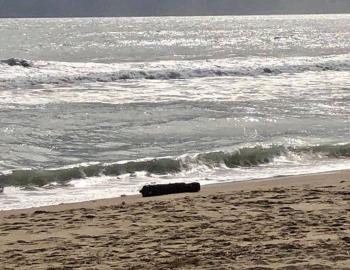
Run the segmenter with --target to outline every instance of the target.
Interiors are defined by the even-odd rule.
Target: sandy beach
[[[201,192],[193,194],[181,194],[149,198],[134,196],[79,203],[29,209],[0,212],[0,269],[286,269],[350,269],[350,171],[340,171],[322,174],[298,176],[215,185],[203,187]]]

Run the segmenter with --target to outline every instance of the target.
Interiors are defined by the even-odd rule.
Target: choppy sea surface
[[[296,15],[290,16],[114,18],[54,19],[0,19],[0,185],[6,188],[0,196],[0,209],[22,208],[112,197],[137,193],[143,184],[198,181],[205,184],[326,171],[350,168],[350,15]]]

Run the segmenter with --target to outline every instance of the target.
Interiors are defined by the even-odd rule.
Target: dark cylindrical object
[[[194,183],[187,183],[189,184],[183,183],[164,184],[160,185],[147,185],[143,187],[140,191],[143,197],[147,197],[165,195],[169,194],[182,193],[188,193],[199,192],[200,190],[200,184],[196,182]]]

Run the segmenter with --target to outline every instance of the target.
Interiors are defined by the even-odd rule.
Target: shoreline
[[[201,185],[201,190],[197,193],[182,193],[159,196],[144,198],[139,194],[109,198],[100,199],[69,203],[62,203],[55,205],[51,205],[27,208],[3,210],[0,209],[0,218],[9,214],[26,213],[30,213],[38,210],[55,211],[78,208],[82,205],[93,207],[105,205],[119,204],[123,202],[130,203],[134,203],[143,201],[162,200],[180,198],[186,196],[193,196],[204,193],[206,195],[217,192],[221,192],[226,188],[237,191],[238,190],[250,190],[264,187],[283,186],[288,187],[292,185],[297,185],[306,184],[303,182],[308,182],[309,184],[313,184],[324,181],[327,177],[336,177],[342,180],[350,179],[350,169],[343,170],[327,171],[307,174],[279,176],[247,180]]]

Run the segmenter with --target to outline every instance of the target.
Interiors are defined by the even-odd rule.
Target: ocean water
[[[0,19],[0,60],[0,87],[0,185],[6,188],[0,196],[0,209],[22,208],[112,197],[137,193],[144,184],[197,181],[207,184],[350,168],[350,15],[296,15],[290,16],[117,18],[52,19]],[[11,58],[19,59],[14,63],[6,60]],[[28,66],[20,64],[19,60],[25,60]]]

